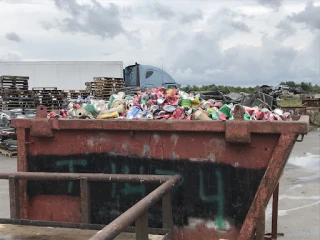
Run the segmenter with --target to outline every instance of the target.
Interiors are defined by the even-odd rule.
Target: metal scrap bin
[[[186,121],[168,120],[164,121],[104,120],[81,120],[47,119],[46,109],[40,106],[37,111],[37,117],[33,119],[14,119],[11,124],[16,128],[18,139],[18,171],[29,172],[52,172],[150,174],[182,175],[181,183],[173,190],[174,239],[251,239],[256,230],[258,220],[261,218],[271,196],[278,183],[293,146],[300,136],[308,132],[308,116],[302,116],[296,121],[287,122],[281,121],[242,121],[240,108],[235,113],[235,121]],[[81,222],[80,211],[79,182],[64,182],[28,181],[21,185],[20,192],[21,218],[50,221]],[[91,223],[105,224],[113,220],[154,189],[156,185],[141,183],[104,183],[94,182],[91,186]],[[149,226],[154,227],[161,226],[161,205],[155,206],[149,213]]]

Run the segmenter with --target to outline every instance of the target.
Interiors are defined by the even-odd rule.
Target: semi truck
[[[149,65],[144,65],[136,63],[132,65],[128,66],[123,69],[123,61],[39,61],[22,61],[20,62],[0,62],[0,75],[27,76],[29,77],[29,88],[38,87],[57,87],[58,89],[69,90],[77,90],[85,88],[85,83],[92,81],[94,77],[124,78],[125,86],[130,87],[134,86],[145,87],[156,87],[177,88],[177,85],[174,79],[165,71],[157,67]]]

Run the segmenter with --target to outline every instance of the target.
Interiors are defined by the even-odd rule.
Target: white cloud
[[[45,23],[45,28],[49,29],[52,27],[56,27],[60,28],[62,32],[78,33],[82,33],[90,35],[94,35],[98,36],[102,38],[112,38],[124,32],[122,24],[119,18],[119,10],[118,6],[110,2],[108,6],[104,6],[99,2],[95,0],[91,0],[91,4],[81,4],[74,0],[54,0],[56,6],[59,10],[64,11],[68,14],[65,18],[56,20],[56,23],[52,24],[48,23]]]
[[[278,10],[281,6],[282,4],[282,0],[258,0],[258,3],[268,8],[270,8],[274,10]]]
[[[16,33],[12,32],[11,33],[7,33],[6,36],[7,39],[11,41],[18,42],[22,41],[21,37]]]
[[[0,1],[2,12],[0,16],[0,60],[110,60],[123,61],[125,66],[137,62],[161,67],[170,72],[179,83],[192,85],[199,84],[254,85],[265,83],[272,84],[287,80],[318,82],[319,76],[319,44],[318,15],[319,8],[316,1],[313,5],[304,1],[281,1],[281,4],[257,0],[247,1],[191,1],[187,0],[171,1],[151,1],[147,3],[141,0],[124,1],[78,0],[37,1],[20,1],[20,4],[12,4],[7,1]],[[7,33],[14,33],[24,38],[19,43],[7,40]],[[10,25],[4,24],[9,21]]]
[[[289,37],[296,34],[297,32],[297,28],[287,19],[280,21],[276,27],[280,30],[279,31],[277,34],[277,38],[281,39],[279,40],[284,40]]]
[[[194,21],[203,19],[203,14],[201,10],[198,9],[190,13],[180,13],[180,22],[183,24],[188,24]]]
[[[5,54],[1,54],[0,52],[0,61],[20,61],[22,60],[22,56],[19,52],[13,51],[9,51],[9,52]]]
[[[312,30],[316,29],[319,30],[320,30],[320,6],[316,6],[312,3],[314,2],[308,2],[304,10],[298,13],[294,13],[288,18],[291,20],[298,23],[303,23],[309,28]]]

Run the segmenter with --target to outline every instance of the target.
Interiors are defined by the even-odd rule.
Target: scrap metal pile
[[[7,139],[1,139],[0,141],[0,145],[1,149],[3,149],[9,152],[17,152],[17,140],[11,139],[13,138],[9,138]],[[1,136],[2,138],[2,135]]]
[[[15,129],[10,126],[11,122],[11,119],[18,118],[31,118],[35,117],[35,109],[24,110],[17,108],[19,109],[6,110],[2,110],[0,113],[0,152],[4,154],[9,154],[16,153],[17,151],[17,142],[16,140],[17,138]]]
[[[177,89],[153,88],[143,92],[139,91],[135,94],[126,95],[126,92],[119,92],[110,96],[109,101],[86,98],[87,99],[79,99],[70,101],[65,109],[58,113],[52,112],[48,114],[48,118],[89,119],[147,119],[151,120],[162,119],[191,120],[232,120],[234,116],[234,103],[226,104],[219,100],[213,99],[204,100],[200,94],[195,95],[184,92]],[[252,107],[244,106],[245,111],[244,120],[291,121],[291,113],[287,112],[285,113],[280,109],[276,109],[272,110],[269,105],[262,101],[254,101],[255,105]]]
[[[0,152],[3,153],[12,153],[12,152],[16,153],[17,151],[17,138],[16,134],[15,129],[8,127],[1,126],[0,129]],[[1,123],[3,121],[1,120],[0,120]]]
[[[201,99],[211,99],[220,100],[226,103],[240,104],[244,106],[251,106],[249,107],[260,106],[265,107],[270,109],[274,109],[279,108],[278,104],[277,103],[277,99],[280,95],[271,90],[271,87],[264,85],[262,85],[258,91],[256,93],[251,95],[246,93],[237,93],[231,92],[228,94],[223,94],[219,91],[207,91],[195,92],[195,94],[200,94]]]

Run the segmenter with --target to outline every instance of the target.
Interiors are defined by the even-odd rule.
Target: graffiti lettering
[[[87,160],[83,159],[79,159],[81,160],[61,160],[56,162],[56,166],[68,166],[69,170],[70,173],[74,173],[75,168],[74,167],[78,165],[86,167],[87,165]],[[68,184],[68,193],[70,194],[72,190],[73,186],[73,182],[71,180]]]
[[[116,183],[112,183],[112,192],[111,194],[113,198],[116,197],[117,188],[124,196],[127,196],[131,194],[140,194],[142,199],[146,194],[146,188],[144,184],[134,185],[129,183],[125,183],[123,188],[119,188],[120,185]],[[124,165],[122,171],[122,173],[126,174],[130,174],[130,170],[128,165]],[[117,173],[117,169],[115,164],[113,163],[111,163],[111,170],[113,174]],[[144,167],[142,166],[140,166],[139,171],[140,174],[144,174]]]
[[[242,224],[249,209],[259,184],[266,170],[244,169],[222,164],[192,161],[165,159],[154,159],[103,154],[87,154],[83,156],[32,156],[28,158],[28,170],[34,172],[79,172],[125,174],[148,174],[171,175],[180,174],[182,178],[181,182],[173,188],[172,204],[174,223],[178,226],[188,226],[190,218],[206,219],[219,229],[226,229],[225,220],[231,218],[235,224]],[[92,223],[103,224],[112,220],[131,207],[138,201],[154,190],[159,184],[139,183],[111,183],[93,182],[90,184],[92,215]],[[50,194],[80,196],[79,182],[30,181],[28,182],[28,194],[31,198],[37,195]],[[162,227],[161,212],[161,202],[149,210],[149,227]],[[243,191],[243,183],[249,191]]]
[[[223,225],[224,209],[224,198],[223,181],[222,174],[220,170],[218,168],[215,172],[216,178],[216,182],[214,183],[217,187],[217,194],[215,195],[206,195],[205,191],[204,182],[204,176],[203,172],[200,168],[199,171],[200,184],[199,189],[199,195],[201,199],[202,200],[206,202],[216,202],[218,206],[217,219],[217,224],[220,229]],[[211,184],[213,183],[208,183]]]

